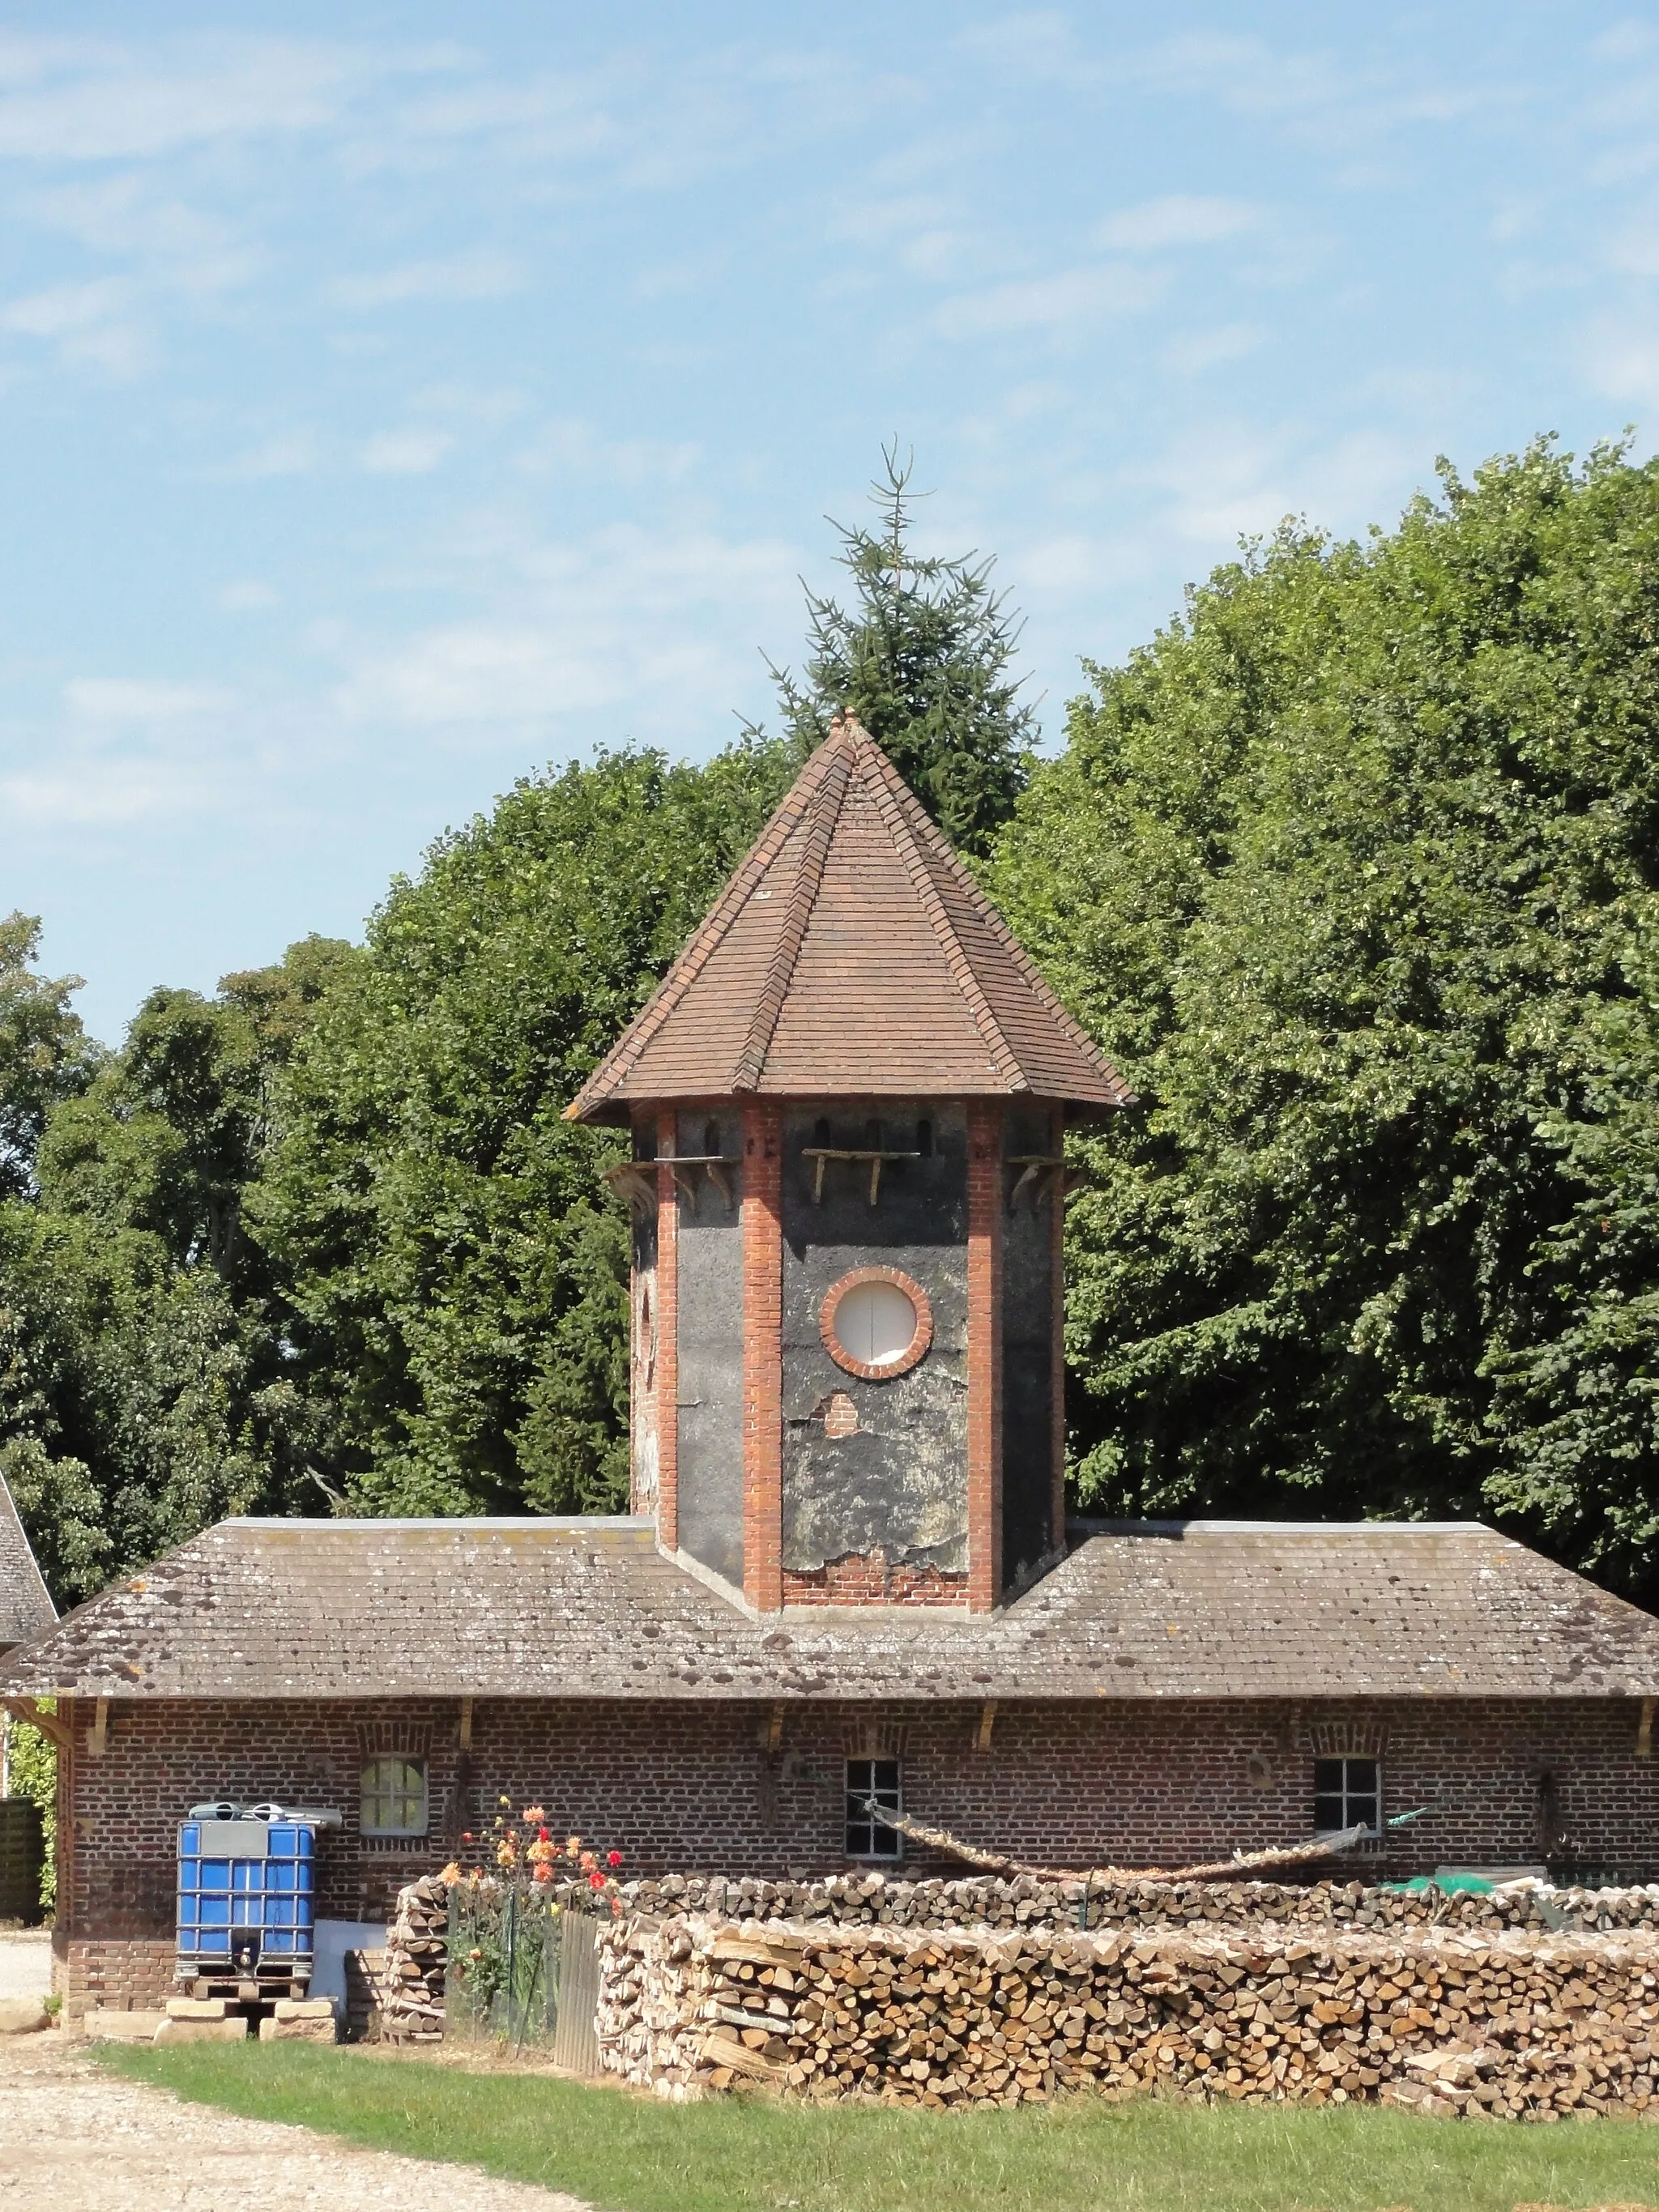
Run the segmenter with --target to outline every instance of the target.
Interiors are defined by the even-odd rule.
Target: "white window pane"
[[[854,1358],[869,1366],[890,1365],[906,1355],[914,1339],[916,1327],[916,1310],[907,1295],[895,1285],[872,1281],[855,1285],[841,1299],[835,1316],[835,1330],[844,1349]]]

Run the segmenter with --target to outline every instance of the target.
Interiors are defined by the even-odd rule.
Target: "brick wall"
[[[1659,1871],[1659,1762],[1638,1758],[1636,1701],[1424,1701],[1347,1707],[1237,1703],[1004,1706],[981,1752],[982,1708],[975,1704],[786,1706],[775,1746],[769,1704],[476,1701],[470,1753],[461,1753],[458,1702],[228,1704],[115,1701],[101,1756],[85,1747],[90,1708],[77,1706],[72,1772],[73,1861],[58,1928],[72,2004],[104,1987],[149,1989],[172,1929],[177,1825],[191,1802],[216,1796],[333,1805],[347,1820],[319,1844],[318,1912],[331,1918],[381,1919],[400,1884],[449,1856],[477,1854],[498,1797],[546,1803],[555,1826],[624,1851],[629,1870],[809,1875],[842,1867],[842,1760],[850,1754],[900,1755],[908,1808],[971,1841],[1056,1864],[1173,1865],[1307,1836],[1316,1749],[1365,1737],[1382,1758],[1387,1811],[1431,1802],[1435,1809],[1389,1845],[1347,1862],[1365,1880],[1449,1863],[1523,1863],[1540,1857],[1540,1776],[1552,1777],[1559,1857],[1644,1879]],[[358,1834],[356,1786],[366,1745],[426,1747],[433,1815],[429,1838],[386,1844]],[[912,1870],[956,1870],[921,1852]]]
[[[968,1109],[968,1463],[969,1605],[975,1611],[991,1612],[1002,1594],[1001,1273],[1004,1201],[1001,1107],[994,1102],[975,1100]]]
[[[655,1281],[657,1304],[657,1347],[654,1379],[654,1428],[657,1458],[656,1514],[659,1540],[671,1553],[678,1546],[678,1439],[677,1403],[678,1393],[678,1197],[671,1167],[657,1168],[657,1221]],[[667,1157],[677,1150],[677,1121],[672,1113],[664,1113],[657,1124],[658,1152]]]
[[[777,1101],[756,1099],[743,1108],[743,1194],[741,1204],[744,1279],[744,1592],[748,1602],[760,1612],[777,1611],[782,1603],[781,1225],[782,1114]]]
[[[965,1607],[967,1601],[967,1577],[942,1571],[930,1563],[890,1562],[878,1551],[872,1554],[850,1554],[815,1571],[784,1570],[782,1601],[788,1606],[889,1604]]]

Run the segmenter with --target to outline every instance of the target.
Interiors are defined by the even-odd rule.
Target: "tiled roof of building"
[[[1127,1103],[1130,1091],[1050,988],[873,739],[852,720],[834,726],[659,988],[568,1109],[572,1119],[625,1119],[630,1102],[764,1093],[790,1096],[951,1096],[1020,1094],[1098,1107]]]
[[[685,1699],[1030,1699],[1659,1695],[1659,1621],[1480,1524],[1126,1523],[1081,1534],[1066,1561],[1000,1614],[807,1607],[757,1619],[661,1554],[645,1521],[232,1521],[222,1523],[92,1601],[0,1663],[0,1691],[125,1697],[366,1698],[404,1695]]]
[[[52,1625],[58,1616],[3,1477],[0,1477],[0,1650],[36,1636]]]

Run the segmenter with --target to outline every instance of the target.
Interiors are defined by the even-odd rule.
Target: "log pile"
[[[822,2101],[857,2098],[933,2107],[1034,2102],[1089,2086],[1119,2099],[1154,2088],[1204,2101],[1387,2102],[1437,2112],[1550,2120],[1566,2114],[1659,2112],[1659,1946],[1651,1936],[1431,1928],[1295,1932],[1263,1925],[1175,1933],[949,1930],[744,1922],[690,1915],[659,1923],[635,1917],[603,1931],[598,2027],[605,2068],[674,2100],[757,2083]]]
[[[1659,1885],[1618,1889],[1500,1892],[1492,1895],[1391,1892],[1351,1879],[1296,1884],[1253,1881],[1138,1881],[1107,1886],[1029,1878],[896,1879],[873,1871],[799,1881],[674,1875],[629,1881],[620,1891],[624,1912],[659,1917],[699,1912],[738,1921],[781,1919],[842,1925],[937,1928],[1145,1928],[1234,1926],[1263,1921],[1301,1928],[1366,1929],[1436,1925],[1498,1930],[1506,1928],[1559,1932],[1659,1929]]]
[[[443,2033],[448,1917],[448,1887],[439,1875],[428,1875],[404,1887],[398,1893],[381,1971],[378,2002],[380,2036],[393,2041],[440,2039]]]

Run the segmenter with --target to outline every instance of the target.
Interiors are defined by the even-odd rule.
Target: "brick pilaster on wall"
[[[1061,1170],[1055,1179],[1051,1209],[1051,1316],[1052,1340],[1051,1403],[1053,1501],[1050,1543],[1056,1549],[1064,1546],[1066,1534],[1066,1447],[1064,1245],[1065,1233],[1065,1171]],[[1056,1107],[1052,1113],[1048,1150],[1053,1157],[1063,1157],[1066,1120],[1063,1107]]]
[[[1004,1207],[1003,1112],[1000,1103],[975,1100],[968,1105],[968,1247],[967,1457],[969,1543],[969,1601],[971,1610],[988,1613],[996,1606],[1002,1592],[1002,1445],[1001,1425],[1002,1262]]]
[[[776,1101],[751,1099],[743,1106],[743,1192],[740,1213],[744,1274],[744,1406],[743,1417],[744,1590],[749,1603],[760,1612],[776,1612],[783,1605],[782,1549],[781,1293],[782,1281],[782,1111]]]
[[[656,1419],[659,1459],[657,1510],[659,1540],[668,1552],[678,1548],[678,1196],[672,1170],[665,1164],[657,1168]],[[666,1110],[659,1117],[657,1151],[664,1159],[673,1157],[678,1152],[677,1116]]]

